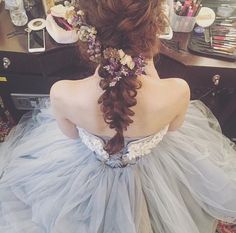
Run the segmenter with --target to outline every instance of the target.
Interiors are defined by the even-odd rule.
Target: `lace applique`
[[[152,148],[153,148],[162,140],[164,136],[167,132],[169,126],[168,125],[159,132],[153,135],[144,138],[129,142],[127,145],[127,148],[126,152],[121,155],[119,159],[120,160],[124,162],[127,166],[127,160],[134,162],[134,160],[136,160],[150,153]],[[104,145],[104,141],[103,139],[99,137],[89,133],[85,130],[81,128],[79,128],[80,137],[83,143],[91,150],[101,157],[104,161],[112,160],[112,156],[111,158],[109,158],[109,154],[103,149]]]
[[[164,128],[159,132],[158,133],[147,137],[134,142],[130,142],[128,145],[128,151],[126,154],[126,155],[130,161],[131,160],[134,159],[138,157],[142,157],[150,153],[152,148],[154,148],[163,138],[166,133],[167,133],[168,129],[169,126],[167,126]]]
[[[82,141],[88,148],[104,158],[105,159],[107,160],[109,158],[109,154],[103,149],[104,143],[101,138],[99,138],[96,136],[89,133],[85,130],[81,128],[79,128],[79,134]]]

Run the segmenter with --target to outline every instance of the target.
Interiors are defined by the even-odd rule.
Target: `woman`
[[[189,87],[183,80],[175,78],[161,80],[153,64],[153,57],[157,51],[156,34],[160,33],[164,25],[160,1],[126,0],[80,0],[79,23],[79,32],[81,44],[89,60],[97,63],[95,74],[83,80],[73,81],[62,81],[55,83],[51,89],[51,108],[45,109],[28,119],[23,119],[1,147],[0,214],[0,232],[55,233],[121,233],[211,233],[215,231],[217,219],[236,223],[236,150],[232,143],[221,134],[217,121],[211,113],[200,101],[189,101]]]

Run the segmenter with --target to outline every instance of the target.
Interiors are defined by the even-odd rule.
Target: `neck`
[[[147,63],[146,67],[145,68],[146,75],[152,78],[153,78],[157,79],[156,78],[160,79],[160,78],[155,67],[153,59],[153,58],[146,61]]]

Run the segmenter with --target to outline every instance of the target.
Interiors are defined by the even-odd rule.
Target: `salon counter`
[[[4,9],[4,5],[0,3],[0,60],[1,58],[0,67],[0,71],[10,73],[14,72],[16,73],[39,74],[43,76],[50,75],[70,66],[73,61],[75,53],[75,48],[73,44],[69,45],[64,45],[58,44],[50,38],[49,34],[46,33],[46,53],[28,53],[27,32],[24,30],[26,26],[21,27],[17,27],[13,25],[10,19],[9,12]],[[3,57],[6,57],[5,62],[2,61]],[[7,62],[11,62],[10,63],[7,68]],[[14,34],[15,32],[20,34]],[[5,67],[3,63],[5,63]]]
[[[18,105],[22,105],[21,108],[31,108],[31,99],[33,106],[42,93],[42,96],[48,94],[52,84],[58,80],[65,79],[76,79],[84,72],[83,65],[78,58],[77,50],[74,44],[65,45],[57,44],[46,32],[46,51],[42,53],[28,53],[27,33],[23,30],[27,27],[15,27],[11,22],[9,12],[4,9],[3,2],[0,5],[0,95],[3,99],[6,106],[14,117],[16,121],[18,121],[23,112],[16,109],[15,102],[13,104],[12,93],[22,95],[18,100]],[[9,38],[9,33],[12,33],[16,31],[23,33],[17,35],[11,34]],[[33,95],[30,97],[26,96],[29,94]]]
[[[172,39],[172,41],[180,45],[175,50],[163,45],[161,47],[161,54],[172,58],[178,62],[186,66],[197,67],[214,67],[226,69],[236,69],[236,60],[234,61],[230,61],[212,58],[194,54],[189,52],[187,47],[189,38],[190,38],[190,33],[174,33],[174,35]]]
[[[190,86],[191,92],[191,99],[201,99],[214,113],[218,119],[223,129],[224,133],[235,140],[236,140],[236,61],[229,61],[211,58],[190,53],[187,48],[188,41],[190,36],[188,33],[175,33],[171,43],[165,41],[161,44],[160,51],[161,55],[156,58],[156,66],[161,77],[180,77],[186,80]],[[169,46],[170,43],[173,46]]]

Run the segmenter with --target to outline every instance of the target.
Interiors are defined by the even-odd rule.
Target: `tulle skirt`
[[[199,101],[192,101],[189,106],[185,121],[181,128],[173,132],[168,132],[160,143],[134,165],[121,168],[112,168],[99,161],[94,154],[80,139],[75,140],[65,137],[58,128],[49,108],[36,113],[25,115],[17,127],[12,130],[6,142],[0,145],[0,233],[214,233],[217,219],[236,224],[236,149],[234,144],[221,134],[218,122],[204,104]]]

